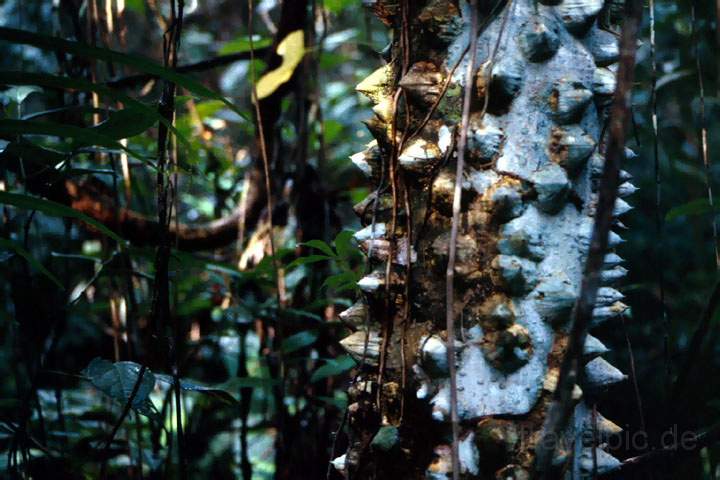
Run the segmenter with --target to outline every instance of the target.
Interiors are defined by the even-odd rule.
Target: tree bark
[[[599,26],[611,16],[600,0],[513,0],[480,6],[477,50],[469,53],[471,13],[468,3],[449,0],[378,0],[366,2],[393,32],[387,63],[356,87],[373,101],[374,116],[366,123],[376,140],[351,158],[370,178],[376,191],[356,208],[365,226],[355,237],[369,256],[370,272],[358,283],[364,297],[341,316],[359,329],[340,343],[362,363],[349,391],[349,450],[332,464],[348,478],[442,479],[447,478],[532,478],[536,446],[558,379],[560,363],[567,346],[570,318],[580,290],[597,201],[597,182],[603,170],[602,128],[615,87],[615,64],[619,56],[617,35]],[[588,478],[617,469],[620,462],[597,446],[620,428],[592,410],[593,398],[627,377],[600,356],[608,350],[598,339],[589,335],[583,351],[584,376],[573,392],[574,416],[554,455],[549,478]],[[456,260],[453,270],[455,331],[447,332],[445,320],[445,270],[448,264],[456,159],[464,89],[472,88]],[[611,231],[591,327],[626,313],[622,294],[612,286],[627,273],[614,249],[622,240]],[[449,341],[454,344],[459,438],[456,446],[452,440]],[[627,172],[620,171],[619,197],[634,193]],[[631,207],[620,198],[614,205],[614,222]],[[467,86],[465,72],[474,54],[478,68]],[[459,453],[459,471],[453,472],[452,450]]]

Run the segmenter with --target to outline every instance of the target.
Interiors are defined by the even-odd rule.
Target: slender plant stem
[[[458,450],[459,436],[459,421],[457,409],[457,385],[455,361],[455,331],[454,292],[454,274],[463,180],[465,152],[467,144],[467,136],[474,79],[477,48],[478,23],[477,0],[470,0],[471,16],[470,45],[470,60],[467,66],[460,133],[460,137],[457,145],[457,156],[455,186],[453,198],[453,210],[446,276],[446,304],[447,358],[450,376],[450,414],[452,429],[452,470],[453,480],[458,480],[460,476],[460,467]]]

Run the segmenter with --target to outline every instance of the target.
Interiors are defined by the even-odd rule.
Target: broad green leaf
[[[224,43],[218,53],[222,55],[230,54],[241,53],[250,51],[250,40],[248,36],[243,36]],[[268,38],[262,38],[258,36],[253,36],[253,48],[257,50],[258,49],[267,47],[272,44],[272,39]]]
[[[84,128],[65,124],[61,124],[50,122],[43,122],[24,120],[4,119],[0,119],[0,137],[11,139],[19,135],[44,135],[70,139],[77,144],[76,147],[87,145],[96,145],[124,151],[130,155],[142,161],[146,161],[144,157],[138,153],[130,149],[114,139],[96,131],[92,128]]]
[[[334,258],[338,256],[336,254],[328,244],[321,240],[312,240],[303,243],[305,245],[317,249],[321,251],[327,255]]]
[[[127,403],[138,380],[141,366],[135,362],[123,361],[114,363],[100,358],[94,358],[83,372],[97,389],[123,404]],[[136,409],[145,407],[150,394],[155,386],[155,375],[147,368],[142,377],[136,394],[132,401],[131,406]]]
[[[15,71],[0,72],[0,84],[31,86],[37,85],[45,87],[76,91],[94,92],[103,97],[122,103],[127,107],[133,107],[141,112],[147,117],[144,122],[151,120],[161,122],[171,130],[183,144],[188,145],[188,140],[176,130],[172,123],[159,114],[158,110],[147,105],[115,89],[110,88],[104,85],[76,78],[40,73]]]
[[[316,341],[319,335],[317,331],[310,330],[308,331],[303,331],[290,336],[284,339],[281,346],[282,353],[288,354],[296,351],[311,345]]]
[[[288,266],[288,271],[294,268],[302,265],[306,265],[316,263],[323,261],[332,260],[330,259],[334,258],[326,255],[308,255],[310,256],[300,257],[291,262]]]
[[[182,390],[196,392],[204,394],[229,404],[234,404],[238,401],[226,390],[217,386],[211,386],[205,385],[193,380],[180,378],[180,386]],[[162,382],[171,385],[175,384],[172,376],[164,374],[155,374],[156,379]]]
[[[317,321],[322,321],[322,318],[316,314],[303,309],[285,308],[282,312],[286,315],[309,319]],[[310,305],[307,306],[310,307]]]
[[[302,59],[305,53],[304,40],[304,34],[302,30],[295,30],[287,35],[280,43],[277,48],[277,54],[283,58],[281,65],[275,69],[263,75],[258,81],[255,87],[257,99],[260,100],[269,96],[278,88],[292,77],[293,72]]]
[[[67,159],[67,155],[63,153],[41,147],[27,141],[20,142],[12,142],[6,145],[5,149],[0,154],[0,161],[6,169],[9,163],[21,159],[25,162],[34,164],[38,164],[40,168],[54,168]],[[58,174],[62,173],[58,170]]]
[[[353,232],[348,230],[342,230],[336,237],[334,241],[335,248],[339,256],[345,258],[349,257],[353,250],[352,240],[353,236]]]
[[[658,91],[671,83],[693,74],[692,70],[687,69],[673,72],[662,75],[658,80],[656,84],[656,91]]]
[[[153,75],[176,84],[201,97],[216,99],[223,101],[230,108],[242,116],[241,112],[233,104],[220,94],[209,89],[201,83],[189,76],[178,73],[142,56],[126,54],[105,48],[91,46],[83,43],[65,40],[57,37],[4,27],[0,27],[0,39],[13,43],[30,45],[45,50],[60,51],[135,68],[141,72]]]
[[[16,85],[0,93],[0,98],[6,98],[9,100],[18,104],[22,104],[27,97],[33,93],[41,93],[43,90],[31,85]]]
[[[666,221],[671,221],[683,216],[694,216],[717,212],[720,210],[720,197],[718,197],[713,199],[714,206],[711,206],[708,198],[700,198],[672,208],[666,215]]]
[[[342,411],[347,407],[347,398],[340,398],[325,396],[316,396],[312,398],[314,399],[323,402],[336,408]]]
[[[125,245],[125,240],[101,223],[94,219],[67,206],[48,200],[28,195],[0,191],[0,204],[7,204],[18,208],[30,210],[36,210],[45,214],[58,217],[67,217],[76,219],[84,222],[92,226],[102,233],[113,239],[121,245]]]
[[[350,355],[344,355],[333,359],[329,359],[326,364],[315,370],[312,375],[310,381],[314,382],[333,376],[339,375],[353,368],[356,364],[355,359],[354,361]]]
[[[123,109],[110,112],[107,119],[100,123],[92,127],[93,132],[98,133],[116,140],[124,139],[139,135],[145,132],[155,124],[155,119],[146,115],[144,111],[132,107],[128,107]]]
[[[325,120],[323,124],[323,128],[324,138],[325,142],[329,144],[335,141],[335,140],[340,134],[344,128],[343,124],[335,120],[329,119],[331,120]]]
[[[353,4],[355,0],[324,0],[324,6],[331,12],[337,14],[341,12],[345,8]]]
[[[358,279],[356,274],[352,271],[346,271],[328,277],[323,283],[322,287],[336,288],[342,285],[350,283],[356,283]]]
[[[279,380],[275,380],[271,378],[259,377],[241,377],[237,378],[231,379],[228,383],[239,388],[267,388],[279,384],[280,382]]]
[[[19,243],[10,239],[0,237],[0,248],[11,250],[22,257],[34,268],[40,272],[57,285],[60,289],[64,289],[62,283],[36,259]]]

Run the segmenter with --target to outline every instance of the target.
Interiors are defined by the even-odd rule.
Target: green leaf
[[[354,361],[350,355],[344,355],[333,359],[329,359],[326,364],[314,371],[309,381],[314,382],[333,376],[339,375],[353,368],[356,364],[355,359]]]
[[[113,239],[121,245],[127,243],[121,237],[104,225],[96,220],[67,206],[48,200],[28,195],[0,191],[0,204],[4,204],[11,205],[17,208],[32,210],[36,210],[45,214],[57,217],[67,217],[76,219],[84,222],[94,227],[102,233]]]
[[[136,384],[141,369],[140,365],[134,362],[124,361],[114,363],[100,358],[94,358],[82,373],[86,376],[97,389],[123,404],[127,403]],[[147,368],[142,377],[136,394],[131,403],[131,408],[144,409],[155,384],[155,375]]]
[[[285,308],[282,312],[287,315],[296,317],[305,318],[317,321],[322,321],[322,318],[316,314],[303,309]]]
[[[205,385],[193,380],[180,378],[180,386],[182,390],[201,393],[204,394],[228,404],[236,404],[237,400],[226,390],[217,386],[213,386]],[[171,385],[175,384],[172,376],[164,374],[154,374],[158,381]]]
[[[125,65],[136,69],[141,72],[153,75],[176,84],[201,97],[216,99],[224,102],[227,106],[240,115],[244,115],[228,100],[220,94],[209,89],[201,83],[189,76],[178,73],[142,56],[126,54],[105,48],[91,46],[83,43],[70,41],[56,37],[10,28],[0,27],[0,39],[11,43],[31,45],[44,50],[59,51],[121,65]]]
[[[307,331],[302,331],[284,339],[281,346],[282,352],[286,354],[292,353],[296,351],[311,345],[316,341],[319,335],[317,331],[311,330]]]
[[[321,240],[311,240],[302,244],[311,247],[317,249],[321,251],[327,255],[334,258],[338,256],[328,244]]]
[[[352,240],[353,236],[353,232],[349,230],[342,230],[336,237],[334,241],[335,248],[339,256],[343,258],[348,258],[351,254],[353,250]]]
[[[340,134],[344,128],[343,124],[335,120],[329,119],[331,120],[325,120],[323,124],[323,130],[325,138],[325,142],[329,144],[335,141],[335,140]]]
[[[128,107],[123,109],[110,112],[107,119],[97,125],[92,127],[92,131],[108,137],[115,140],[126,139],[143,133],[155,124],[155,119],[146,115],[144,111],[133,107]]]
[[[323,261],[332,260],[330,259],[334,258],[326,255],[308,255],[310,256],[300,257],[296,259],[287,266],[289,270],[302,265],[306,265],[316,263]]]
[[[39,88],[32,86],[21,85],[17,86],[14,86],[0,93],[0,97],[6,98],[9,100],[18,104],[22,104],[27,97],[33,93],[40,93],[43,91]],[[6,82],[0,82],[1,84]],[[9,83],[5,83],[9,85]]]
[[[28,120],[0,119],[0,138],[14,139],[17,135],[45,135],[71,139],[76,143],[75,148],[87,145],[97,145],[124,151],[130,155],[142,161],[146,161],[143,156],[123,145],[119,142],[108,136],[97,132],[92,128],[84,128],[65,124],[61,124],[50,122],[41,122]]]
[[[325,0],[324,4],[327,9],[331,12],[337,14],[341,12],[345,8],[349,6],[353,3],[353,0]]]
[[[63,284],[48,270],[36,259],[19,243],[10,239],[0,237],[0,247],[5,249],[12,250],[17,254],[24,258],[31,266],[40,272],[57,285],[60,289],[64,289]]]
[[[277,48],[277,54],[283,58],[281,65],[275,69],[263,75],[258,81],[255,87],[257,99],[260,100],[269,96],[283,84],[291,78],[295,69],[302,59],[305,53],[304,42],[304,34],[302,30],[295,30],[287,35],[280,43]]]
[[[320,401],[336,408],[342,411],[347,407],[347,398],[340,398],[325,396],[316,396],[312,399]]]
[[[279,380],[275,380],[270,378],[258,377],[241,377],[232,379],[227,383],[229,383],[238,388],[268,388],[272,386],[280,383]]]
[[[327,278],[323,283],[321,288],[326,287],[333,288],[350,283],[356,284],[358,278],[357,274],[352,271],[346,271],[338,274],[333,275]]]
[[[72,91],[76,90],[96,93],[101,96],[122,103],[127,107],[133,107],[141,112],[147,117],[144,121],[152,120],[163,123],[186,146],[190,145],[188,140],[178,132],[172,123],[159,114],[158,110],[147,105],[117,90],[112,89],[104,85],[86,81],[82,79],[41,73],[17,71],[0,72],[0,84],[15,85],[35,85]]]
[[[716,214],[718,211],[718,202],[720,202],[720,197],[718,197],[713,199],[714,206],[711,206],[708,198],[700,198],[672,208],[666,215],[666,221],[671,221],[683,216],[696,216],[715,212]]]
[[[250,40],[248,36],[242,36],[224,43],[218,53],[222,55],[249,52],[250,50]],[[268,47],[272,44],[272,39],[268,38],[262,38],[258,36],[254,36],[253,41],[253,48],[258,49]]]

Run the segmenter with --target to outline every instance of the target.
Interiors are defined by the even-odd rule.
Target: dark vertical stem
[[[447,355],[450,378],[450,413],[452,429],[452,470],[453,480],[458,480],[460,476],[460,467],[458,450],[459,434],[459,426],[456,371],[455,362],[455,322],[454,299],[454,273],[461,201],[465,154],[470,112],[470,105],[472,97],[477,49],[478,25],[477,0],[470,0],[471,16],[470,45],[470,60],[467,65],[460,134],[457,146],[457,157],[455,186],[453,198],[453,210],[446,277],[446,305]]]
[[[633,351],[632,346],[626,324],[625,317],[621,315],[621,319],[629,357],[630,365],[630,372],[636,404],[638,411],[641,432],[646,432],[646,425],[644,415],[643,405],[637,378],[634,354]]]
[[[659,155],[658,119],[657,112],[657,69],[655,23],[655,0],[649,0],[650,42],[651,74],[651,95],[650,99],[653,140],[653,151],[655,182],[655,220],[657,236],[656,254],[658,287],[663,329],[663,348],[665,363],[666,396],[669,395],[669,386],[671,379],[670,340],[669,340],[671,327],[665,302],[664,267],[664,246],[663,237],[664,225],[661,207],[662,182]]]
[[[155,282],[152,305],[151,318],[154,335],[158,338],[163,338],[170,319],[169,276],[170,238],[168,232],[171,219],[170,192],[172,186],[167,182],[168,168],[168,128],[161,122],[158,127],[158,156],[156,182],[157,188],[158,221],[160,225],[160,239],[155,261]],[[177,448],[180,478],[184,480],[188,478],[187,460],[185,450],[182,420],[183,414],[181,388],[179,377],[179,352],[183,339],[179,319],[175,318],[172,327],[174,334],[169,346],[169,354],[173,379],[173,386],[176,409]],[[184,0],[171,1],[171,23],[163,38],[163,60],[166,68],[176,69],[183,22]],[[175,84],[164,80],[159,112],[168,122],[174,121],[175,105]]]
[[[240,431],[241,461],[241,469],[244,480],[252,480],[252,465],[249,458],[247,437],[248,435],[248,417],[250,410],[253,389],[250,387],[240,387],[240,401],[239,410],[241,426]],[[241,327],[239,334],[239,343],[238,364],[237,377],[243,378],[248,376],[247,363],[247,354],[246,343],[247,327]]]
[[[700,152],[705,171],[705,178],[707,194],[709,205],[712,212],[712,219],[711,223],[714,253],[715,257],[716,270],[720,271],[720,251],[718,243],[717,214],[714,208],[714,201],[711,180],[711,167],[709,154],[707,122],[705,104],[705,92],[701,58],[700,55],[697,27],[696,7],[697,1],[693,0],[691,7],[691,19],[692,37],[699,94],[700,148]]]
[[[270,234],[269,239],[270,252],[276,283],[276,295],[277,309],[275,338],[271,339],[278,347],[276,351],[279,367],[279,385],[274,388],[274,393],[277,413],[276,464],[277,475],[281,478],[285,475],[285,471],[277,471],[279,466],[283,464],[285,455],[285,409],[284,405],[285,387],[285,378],[286,372],[283,352],[280,346],[284,337],[284,321],[282,312],[284,308],[284,284],[282,271],[276,253],[273,226],[273,209],[272,182],[265,127],[260,101],[257,97],[254,47],[253,38],[253,24],[254,4],[253,0],[249,0],[248,29],[251,57],[251,67],[252,99],[254,107],[260,151],[264,173],[267,214]],[[276,146],[276,141],[271,144]]]

